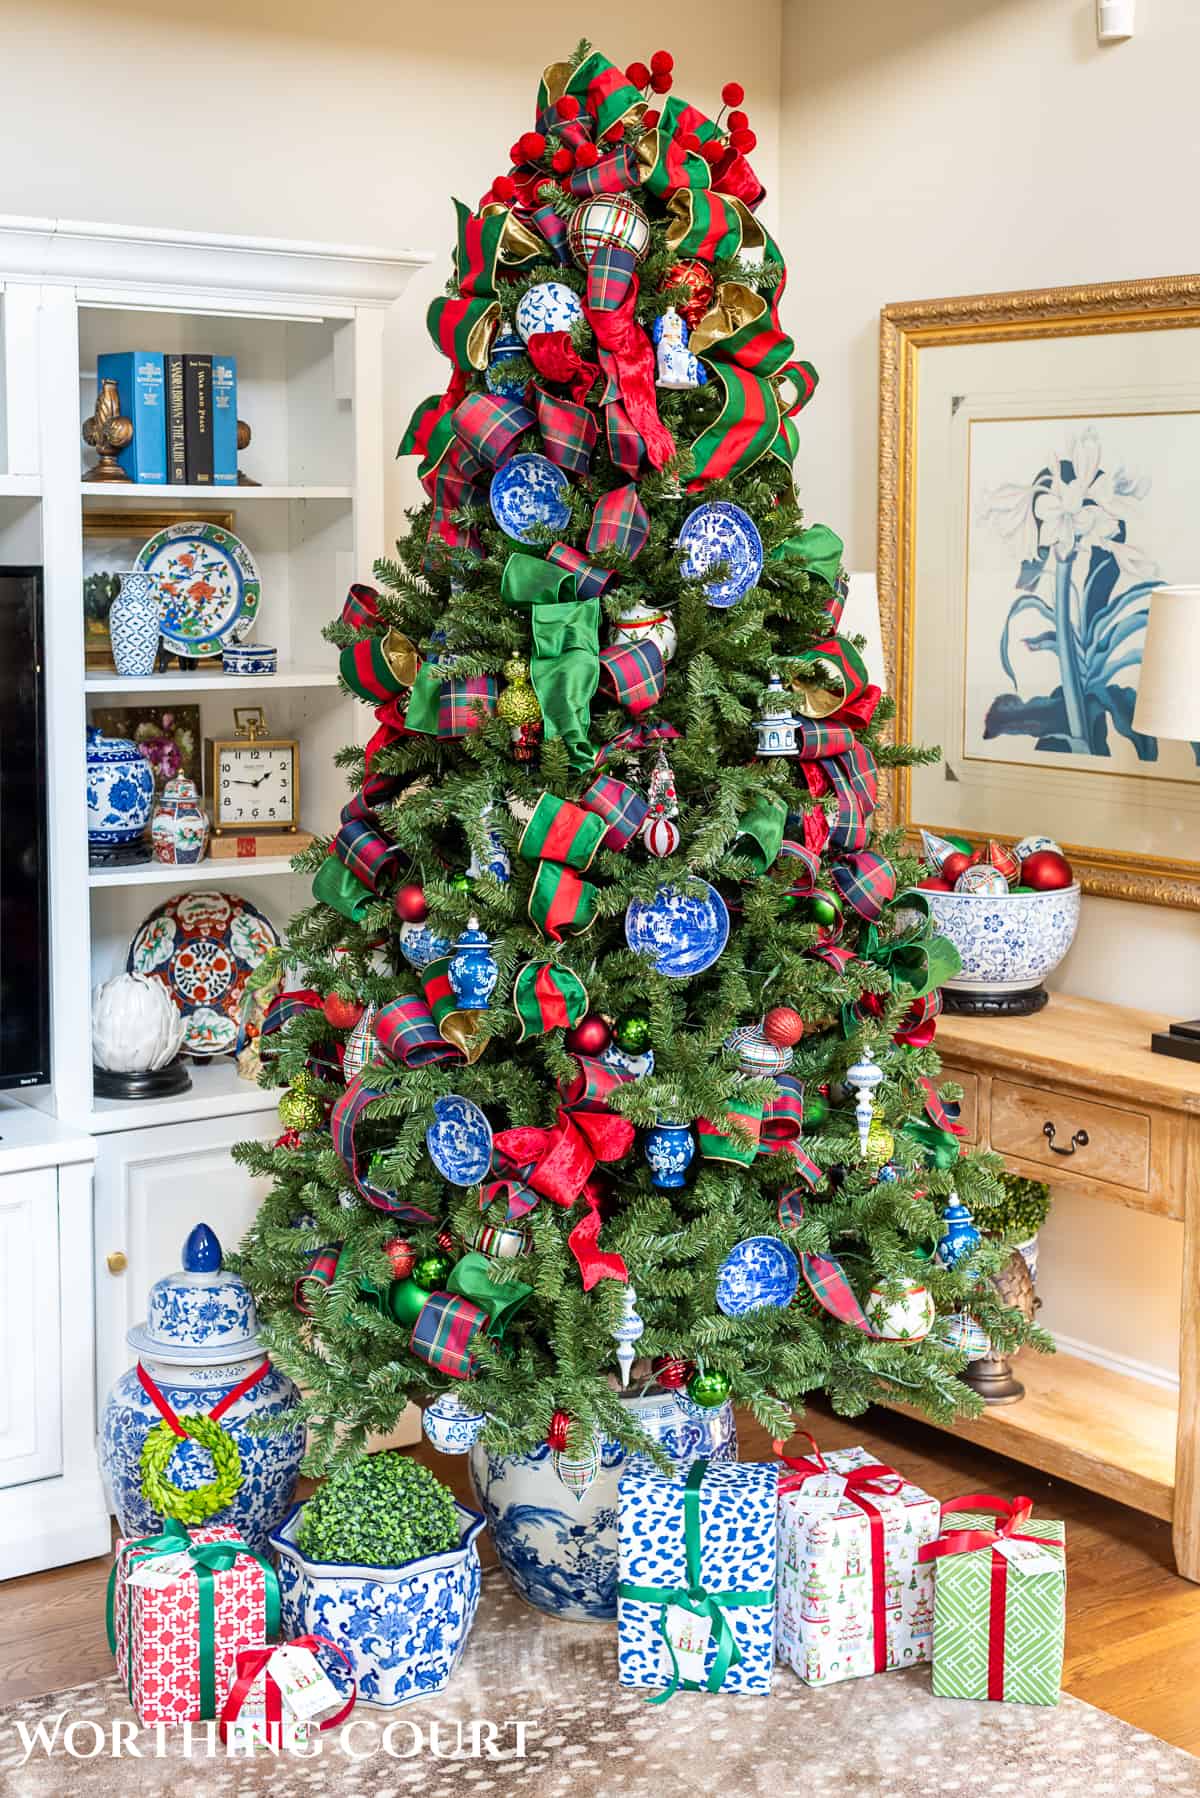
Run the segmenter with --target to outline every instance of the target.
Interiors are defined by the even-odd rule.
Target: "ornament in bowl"
[[[139,973],[122,973],[103,983],[94,992],[92,1006],[92,1038],[95,1094],[100,1097],[121,1098],[161,1097],[186,1091],[192,1083],[179,1055],[184,1035],[184,1020],[162,984]]]

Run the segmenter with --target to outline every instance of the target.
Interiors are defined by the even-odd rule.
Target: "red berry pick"
[[[492,192],[496,199],[507,202],[514,198],[516,193],[515,183],[511,177],[505,174],[495,178],[492,183]]]
[[[657,109],[647,109],[643,112],[642,119],[642,125],[645,130],[651,130],[658,126],[661,115]]]
[[[572,152],[565,147],[559,147],[553,154],[551,161],[555,173],[564,174],[570,171],[574,165],[574,158]]]
[[[521,153],[525,160],[531,161],[537,161],[544,155],[546,147],[546,139],[540,132],[530,131],[522,134],[519,141]]]
[[[727,126],[730,131],[747,129],[749,125],[748,115],[743,111],[732,111],[727,121]]]
[[[673,85],[673,75],[669,72],[657,72],[651,75],[650,85],[653,92],[661,95],[670,91]]]
[[[652,75],[670,74],[673,70],[674,64],[673,56],[664,50],[654,52],[650,60],[650,68]]]
[[[580,103],[577,97],[568,94],[561,97],[556,104],[557,115],[560,119],[567,120],[576,118],[580,111]]]
[[[720,91],[724,105],[732,107],[740,107],[745,97],[744,88],[739,82],[727,82]]]
[[[586,168],[594,166],[599,160],[600,152],[593,143],[583,143],[575,150],[575,165],[579,168]]]
[[[756,147],[757,141],[756,134],[747,128],[730,132],[730,142],[733,148],[743,153],[748,153]]]
[[[643,89],[649,84],[652,70],[644,63],[637,60],[628,64],[625,70],[626,77],[633,86]]]

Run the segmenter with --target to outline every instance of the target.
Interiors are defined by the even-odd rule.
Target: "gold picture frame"
[[[972,666],[966,650],[971,625],[972,432],[977,424],[1091,426],[1130,420],[1200,424],[1200,274],[889,304],[881,310],[878,568],[881,625],[889,687],[897,698],[896,740],[921,741],[925,688],[938,683],[927,653],[940,625],[962,637],[960,660],[945,659],[946,686],[961,678],[962,697],[930,702],[969,714]],[[1169,795],[1181,789],[1190,804],[1192,768],[1095,768],[1102,751],[1035,764],[1023,743],[1011,762],[994,746],[977,790],[1007,782],[1008,829],[963,822],[964,794],[937,793],[927,772],[909,769],[891,770],[886,801],[892,819],[914,835],[921,827],[1013,842],[1023,835],[1044,832],[1059,839],[1085,891],[1145,903],[1200,910],[1200,862],[1178,852],[1189,831],[1175,832],[1177,843],[1147,841],[1146,812],[1167,815]],[[1099,372],[1118,353],[1152,362],[1164,396],[1149,409],[1113,397],[1120,389],[1110,374],[1094,382],[1095,398],[1079,373],[1092,356]],[[1089,807],[1057,806],[1065,828],[1041,820],[1038,801],[1049,785],[1064,790],[1076,774],[1088,781]],[[975,416],[930,426],[935,402],[945,414],[958,406],[964,369],[986,368]],[[1129,831],[1130,844],[1076,840],[1068,825],[1103,814],[1107,836]],[[1048,392],[1069,363],[1072,403],[1043,402],[1038,357]],[[1110,739],[1121,756],[1141,755],[1127,714]],[[1187,571],[1166,568],[1167,580],[1200,580],[1200,560],[1189,540]],[[1045,630],[1023,645],[1058,657],[1057,638]],[[1055,448],[1037,479],[1067,478],[1071,463],[1054,464]],[[1005,668],[1014,591],[1023,597],[1027,584],[1006,590]],[[939,352],[975,351],[976,346],[993,346],[975,357],[934,362]],[[970,749],[1008,726],[957,742],[969,764]],[[1019,823],[1014,814],[1026,771],[1029,802]],[[937,504],[940,482],[955,525],[947,528]],[[954,434],[967,437],[966,455],[946,453]],[[927,579],[927,562],[946,570],[946,582]],[[940,539],[932,556],[922,548],[922,524],[928,540]],[[918,695],[918,636],[923,633],[921,690]],[[1055,735],[1032,744],[1036,751],[1063,741]],[[1040,344],[1049,348],[1007,352],[1003,346]],[[1160,331],[1180,333],[1170,341],[1144,339]],[[1115,350],[1109,340],[1126,333],[1132,342]],[[923,458],[922,421],[933,443]],[[948,765],[943,778],[958,784],[955,768]],[[1068,679],[1059,661],[1061,697]],[[1036,526],[1039,555],[1046,530]],[[1066,340],[1095,340],[1071,348]]]
[[[234,510],[203,507],[175,508],[93,508],[85,504],[82,515],[85,667],[94,672],[115,672],[107,628],[97,587],[113,574],[130,568],[137,552],[152,535],[169,525],[185,522],[211,523],[232,532],[235,526]]]

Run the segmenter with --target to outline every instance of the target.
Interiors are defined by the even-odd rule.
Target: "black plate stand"
[[[1015,993],[965,992],[943,988],[943,1006],[947,1013],[965,1015],[1010,1016],[1030,1015],[1039,1011],[1048,1003],[1049,995],[1043,986],[1039,985],[1034,988]]]
[[[94,1093],[96,1097],[124,1100],[154,1099],[177,1096],[190,1090],[192,1083],[185,1064],[179,1056],[160,1070],[140,1072],[120,1072],[94,1067]]]

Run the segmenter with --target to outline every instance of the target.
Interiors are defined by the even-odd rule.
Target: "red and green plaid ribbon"
[[[585,475],[589,472],[592,452],[598,438],[598,425],[595,415],[587,406],[551,394],[538,385],[533,391],[537,422],[545,455],[568,474]]]
[[[605,830],[604,820],[592,811],[544,791],[540,797],[518,843],[518,852],[524,860],[556,862],[584,872],[590,865],[601,844]]]
[[[592,883],[582,880],[571,868],[543,860],[538,866],[528,902],[529,916],[539,930],[553,941],[558,942],[565,936],[580,934],[590,926],[594,916],[598,890]]]
[[[276,1052],[279,1046],[272,1039],[297,1017],[311,1010],[321,1010],[323,1003],[322,995],[314,989],[291,989],[277,995],[268,1006],[261,1025],[259,1037],[260,1053],[264,1055]]]
[[[520,1221],[540,1203],[540,1195],[518,1179],[503,1178],[483,1183],[480,1193],[480,1211],[495,1202],[503,1204],[506,1222],[511,1223]]]
[[[609,1096],[617,1087],[630,1081],[634,1076],[595,1057],[576,1055],[576,1075],[560,1080],[560,1093],[565,1103],[572,1108],[598,1108],[606,1104]]]
[[[846,854],[831,864],[831,877],[841,899],[861,918],[868,922],[876,921],[895,894],[896,886],[895,870],[889,860],[870,850],[861,850]]]
[[[604,693],[636,716],[654,706],[662,696],[666,686],[665,665],[657,644],[648,639],[632,644],[621,643],[606,647],[599,655],[599,684]]]
[[[570,192],[581,199],[603,195],[618,195],[636,188],[640,182],[640,174],[636,155],[632,147],[622,143],[603,153],[598,161],[589,167],[577,168],[570,175],[568,185]]]
[[[562,543],[556,543],[546,551],[546,560],[574,576],[579,598],[601,598],[617,577],[614,571],[595,566],[582,552]]]
[[[411,1353],[448,1378],[466,1379],[473,1370],[475,1363],[471,1345],[476,1336],[487,1330],[488,1315],[470,1299],[446,1292],[434,1292],[425,1302],[414,1323],[409,1346]]]
[[[355,630],[365,630],[379,621],[379,594],[377,589],[365,583],[355,583],[350,586],[342,610],[341,617],[342,623]]]
[[[360,1166],[361,1152],[357,1137],[359,1124],[372,1104],[385,1095],[379,1090],[366,1085],[364,1076],[360,1074],[349,1085],[334,1105],[330,1120],[333,1145],[347,1172],[354,1190],[375,1208],[408,1222],[434,1222],[431,1214],[400,1200],[396,1194],[374,1184]]]
[[[647,458],[654,468],[663,468],[677,452],[674,438],[662,422],[657,411],[655,354],[649,338],[634,316],[639,285],[633,253],[618,247],[605,246],[590,264],[584,312],[598,345],[598,361],[609,383],[605,403],[609,410],[620,408],[619,433],[628,429],[637,435]]]
[[[642,438],[632,424],[619,400],[610,400],[605,406],[605,431],[608,454],[615,468],[628,475],[636,477],[641,469],[645,455],[645,447]]]
[[[579,803],[604,821],[606,828],[601,842],[606,849],[622,852],[642,827],[649,809],[646,796],[614,776],[599,774],[581,796]]]
[[[679,740],[680,733],[675,726],[669,724],[633,726],[621,731],[598,751],[595,758],[595,765],[600,768],[617,753],[637,754],[659,741]]]
[[[830,842],[841,851],[859,851],[866,848],[869,836],[868,823],[878,800],[878,771],[874,756],[848,725],[797,718],[796,725],[802,772],[813,798],[832,792],[837,800],[837,813],[830,830]]]
[[[380,1048],[391,1059],[411,1068],[445,1062],[458,1063],[466,1060],[461,1050],[443,1038],[429,1003],[421,995],[411,994],[398,998],[380,1009],[376,1016],[374,1030]]]
[[[813,1296],[822,1309],[842,1323],[849,1325],[872,1339],[879,1339],[854,1292],[840,1262],[831,1257],[814,1253],[800,1255],[802,1274]]]
[[[597,556],[613,549],[632,559],[636,558],[646,543],[650,528],[649,516],[634,484],[630,483],[604,494],[595,507],[586,545],[589,554]]]
[[[306,1316],[311,1316],[312,1299],[330,1286],[335,1275],[342,1244],[326,1245],[314,1252],[307,1269],[295,1282],[293,1291],[296,1309]]]
[[[534,207],[530,214],[530,222],[538,230],[559,264],[569,265],[572,261],[569,245],[567,221],[559,215],[551,203],[543,203]]]
[[[516,399],[490,393],[469,393],[453,413],[453,427],[457,436],[488,469],[497,469],[513,455],[519,438],[535,425],[535,415]]]
[[[493,675],[477,675],[447,680],[441,684],[438,709],[437,736],[442,739],[462,738],[480,728],[484,716],[494,714],[498,692],[498,683]]]
[[[570,968],[551,962],[529,962],[519,972],[514,983],[513,1006],[522,1027],[518,1041],[544,1034],[553,1028],[573,1028],[586,1013],[588,1000],[583,982]]]
[[[759,1141],[764,1109],[762,1103],[737,1095],[725,1101],[725,1118],[718,1122],[703,1118],[697,1119],[696,1130],[700,1154],[706,1159],[749,1167],[759,1152]],[[751,1137],[749,1141],[735,1131],[734,1125]]]
[[[333,843],[334,852],[343,865],[365,887],[377,895],[381,883],[395,868],[403,853],[399,846],[391,842],[370,824],[360,819],[351,818],[342,824]]]

